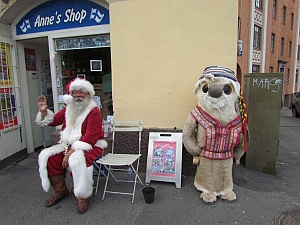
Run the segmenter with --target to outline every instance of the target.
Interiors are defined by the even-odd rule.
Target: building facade
[[[143,120],[144,124],[143,137],[142,164],[146,162],[148,145],[148,135],[150,131],[163,132],[168,131],[181,132],[188,115],[197,103],[193,90],[194,85],[202,74],[205,67],[212,65],[226,66],[234,70],[236,66],[236,38],[238,11],[237,1],[233,0],[214,1],[206,0],[201,1],[195,0],[180,1],[168,0],[89,0],[21,0],[0,1],[1,9],[0,16],[0,31],[2,66],[1,88],[3,103],[1,115],[0,146],[0,165],[32,152],[37,148],[50,145],[52,129],[36,127],[35,120],[37,109],[36,97],[42,94],[47,95],[49,105],[56,113],[62,106],[61,97],[65,92],[64,87],[69,79],[78,76],[87,78],[95,87],[98,103],[104,118],[110,114],[117,120]],[[188,167],[193,167],[190,156],[184,152],[183,157],[183,170]]]
[[[290,108],[293,93],[298,89],[299,90],[297,58],[298,47],[299,21],[299,0],[239,0],[238,3],[238,41],[237,72],[240,82],[243,83],[243,75],[250,73],[259,73],[280,72],[284,73],[282,104]]]

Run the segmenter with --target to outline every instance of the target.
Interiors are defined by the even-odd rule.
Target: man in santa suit
[[[71,171],[74,187],[74,194],[77,199],[77,207],[78,213],[85,213],[88,208],[88,198],[92,195],[93,187],[93,162],[97,157],[102,155],[103,149],[107,147],[107,143],[104,139],[104,134],[102,130],[102,117],[99,109],[93,99],[95,94],[93,86],[89,81],[77,78],[68,83],[66,87],[67,94],[62,97],[67,106],[55,114],[47,108],[47,104],[45,96],[40,96],[37,98],[39,111],[36,117],[36,123],[40,126],[57,126],[62,125],[61,137],[59,143],[41,151],[38,158],[39,166],[39,171],[44,191],[48,192],[51,184],[55,192],[52,197],[45,202],[45,207],[51,207],[70,194],[66,186],[65,179],[66,170]]]

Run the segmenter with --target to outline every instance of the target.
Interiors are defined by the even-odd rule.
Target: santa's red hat
[[[84,79],[76,78],[72,80],[66,85],[66,93],[68,93],[63,96],[64,103],[67,104],[71,103],[73,98],[71,94],[74,90],[82,90],[88,92],[91,98],[95,95],[94,86],[88,81]]]

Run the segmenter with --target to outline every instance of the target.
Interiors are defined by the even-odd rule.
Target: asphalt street
[[[76,208],[76,200],[73,194],[56,205],[50,208],[44,207],[44,201],[51,196],[52,190],[47,193],[44,192],[40,184],[37,160],[38,153],[32,153],[26,158],[7,167],[0,172],[0,224],[10,225],[14,224],[54,224],[79,224],[124,225],[183,224],[201,224],[210,225],[222,224],[226,225],[245,224],[265,225],[274,224],[274,219],[284,212],[295,210],[300,210],[300,200],[299,196],[300,174],[299,166],[300,158],[300,120],[292,117],[290,109],[282,109],[281,113],[279,145],[277,163],[277,175],[275,176],[249,170],[241,165],[234,167],[234,190],[238,199],[233,203],[227,203],[218,199],[216,203],[209,205],[204,204],[199,198],[200,194],[193,186],[193,177],[182,177],[182,186],[179,190],[174,183],[160,182],[152,182],[151,184],[156,190],[154,203],[146,204],[142,195],[141,186],[137,185],[136,195],[134,205],[129,196],[108,194],[102,201],[102,193],[104,185],[104,178],[100,179],[99,194],[90,198],[90,209],[84,214],[78,214]],[[127,189],[122,185],[118,185],[118,189]],[[145,180],[145,174],[141,174],[142,179]],[[297,220],[300,216],[296,218],[288,218]]]

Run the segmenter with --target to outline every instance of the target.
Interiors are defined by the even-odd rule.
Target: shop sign
[[[90,1],[74,0],[71,1],[67,0],[53,0],[44,3],[40,5],[33,9],[29,12],[17,23],[16,28],[16,35],[32,34],[33,33],[74,28],[99,25],[109,24],[109,11],[103,7],[95,3]]]

